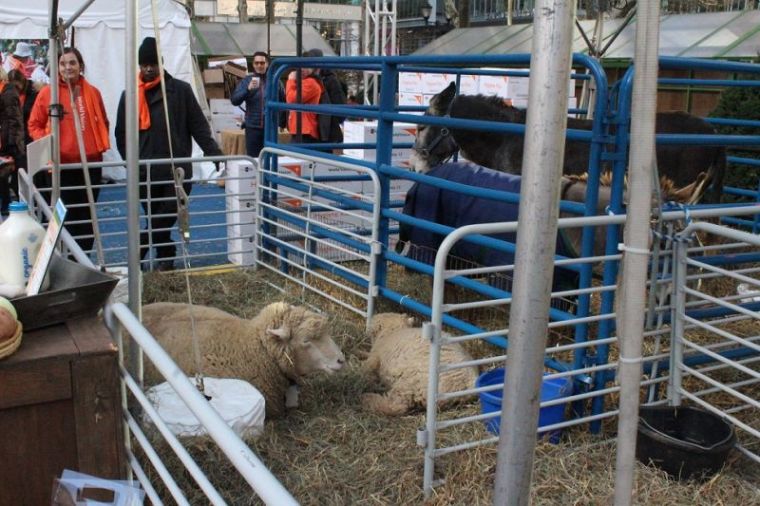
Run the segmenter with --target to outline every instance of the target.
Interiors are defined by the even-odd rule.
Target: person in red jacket
[[[319,104],[320,98],[324,90],[324,86],[315,69],[309,68],[301,68],[301,103],[313,105]],[[317,142],[321,141],[318,118],[316,113],[312,112],[300,112],[301,116],[301,132],[302,142],[306,143]],[[296,103],[297,91],[297,71],[291,71],[286,84],[286,103]],[[288,129],[293,137],[293,141],[296,141],[298,132],[297,125],[297,111],[290,111],[288,119]],[[303,57],[316,56],[307,51]]]
[[[81,54],[76,48],[66,47],[59,59],[60,104],[63,110],[63,116],[60,121],[60,134],[59,138],[61,163],[82,163],[70,98],[74,96],[74,107],[79,118],[84,144],[84,150],[87,161],[92,163],[102,161],[104,152],[110,148],[108,119],[100,92],[84,78],[85,65]],[[80,187],[86,185],[82,168],[61,170],[60,177],[61,190],[60,197],[68,209],[66,220],[66,228],[85,252],[91,250],[93,245],[93,231],[86,190]],[[51,98],[50,87],[46,86],[40,91],[34,104],[28,123],[29,134],[35,141],[50,133],[50,121],[49,110]],[[93,197],[97,201],[102,175],[102,168],[89,168]]]

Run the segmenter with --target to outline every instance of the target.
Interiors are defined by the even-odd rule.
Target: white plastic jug
[[[12,202],[9,206],[9,216],[0,226],[0,255],[2,259],[0,263],[0,283],[13,285],[26,286],[27,282],[45,235],[45,229],[34,219],[28,213],[28,205],[23,202]]]

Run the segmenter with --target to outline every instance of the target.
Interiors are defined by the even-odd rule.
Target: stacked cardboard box
[[[244,161],[232,161],[227,163],[227,179],[225,185],[227,216],[228,259],[237,265],[250,265],[253,261],[254,236],[256,223],[255,211],[257,183],[254,164]],[[374,194],[374,188],[371,182],[360,180],[360,173],[350,169],[288,157],[278,157],[278,174],[297,176],[306,180],[323,176],[347,176],[347,180],[330,182],[329,188],[347,198],[370,203]],[[339,229],[353,233],[366,232],[371,229],[371,213],[355,209],[346,211],[321,210],[309,212],[309,219],[320,223],[333,230]],[[309,248],[321,258],[338,262],[355,260],[357,256],[346,251],[352,249],[333,240],[319,240],[308,246],[302,238],[293,238],[290,243],[299,248]],[[278,188],[278,201],[280,206],[292,212],[305,213],[307,195],[300,191],[281,184]],[[401,180],[392,180],[390,190],[391,200],[403,200],[413,182]],[[336,208],[335,202],[313,195],[310,200],[318,206],[322,202]],[[391,238],[391,246],[398,239],[395,233]],[[291,233],[283,230],[287,236]]]
[[[207,99],[225,99],[224,73],[221,68],[210,68],[203,71],[203,78],[205,91]]]
[[[208,68],[203,71],[203,78],[205,91],[207,99],[223,99],[229,97],[239,81],[247,75],[247,64],[245,58],[219,57],[208,60]]]
[[[253,250],[256,219],[255,207],[256,199],[256,176],[255,169],[252,163],[247,161],[228,161],[225,185],[225,191],[228,259],[233,263],[239,265],[253,265]]]
[[[458,93],[466,95],[482,94],[489,96],[498,96],[504,98],[506,102],[517,107],[526,108],[529,94],[529,77],[525,76],[487,75],[461,75],[441,73],[403,72],[399,74],[398,103],[405,106],[428,106],[431,98],[442,91],[452,82],[458,82]],[[569,108],[575,108],[575,80],[569,79],[568,86]],[[511,70],[523,72],[527,69],[482,69],[500,71]]]
[[[358,143],[377,144],[377,131],[378,125],[377,121],[354,121],[348,120],[344,122],[344,142],[349,143]],[[393,144],[404,143],[413,143],[415,138],[417,125],[410,123],[394,123],[393,129],[392,140]],[[412,153],[411,147],[407,148],[393,148],[391,162],[395,166],[410,167],[409,161]],[[345,149],[344,154],[349,157],[372,161],[375,161],[375,149]]]

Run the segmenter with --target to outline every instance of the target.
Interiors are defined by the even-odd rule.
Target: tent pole
[[[70,28],[76,20],[95,0],[88,0],[75,12],[74,12],[68,20],[62,23],[63,30],[66,30]]]
[[[536,3],[530,74],[531,82],[525,136],[524,167],[521,187],[513,295],[509,318],[509,344],[507,359],[493,504],[515,506],[528,505],[534,455],[550,304],[559,207],[560,185],[564,154],[568,97],[567,88],[570,72],[575,0],[540,0]]]
[[[139,167],[137,105],[137,61],[136,54],[138,31],[138,0],[126,0],[125,47],[125,131],[127,190],[127,249],[129,309],[141,319],[140,266],[139,178]],[[136,377],[142,379],[140,352],[139,347],[130,347],[129,362],[130,372]]]
[[[640,384],[642,365],[642,341],[646,308],[646,288],[649,247],[652,185],[652,172],[655,161],[655,121],[657,105],[657,87],[659,40],[659,20],[660,8],[658,2],[640,2],[637,6],[637,14],[635,52],[635,70],[632,95],[631,139],[635,140],[631,145],[628,171],[629,179],[628,189],[629,201],[625,228],[622,267],[623,276],[622,285],[618,290],[619,309],[617,323],[620,352],[619,367],[620,389],[614,502],[615,506],[626,506],[631,504],[634,481],[636,441],[638,424]]]
[[[51,104],[58,104],[59,100],[59,84],[58,75],[59,71],[58,40],[59,29],[58,20],[58,0],[50,0],[49,4],[50,14],[50,23],[48,56],[50,67],[50,72]],[[52,147],[51,153],[52,163],[52,181],[51,208],[54,208],[60,194],[60,118],[57,112],[54,114],[50,114],[51,125]]]

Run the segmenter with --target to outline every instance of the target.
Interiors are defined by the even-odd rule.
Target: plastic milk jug
[[[12,202],[9,206],[9,215],[0,226],[0,255],[2,259],[0,263],[0,283],[25,286],[27,282],[45,235],[45,229],[33,218],[28,213],[28,207],[26,203],[20,202]]]

